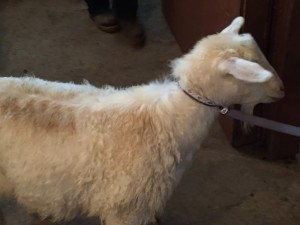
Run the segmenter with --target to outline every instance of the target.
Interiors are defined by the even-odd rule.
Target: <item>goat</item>
[[[139,225],[154,222],[156,217],[162,214],[165,205],[191,161],[195,152],[199,147],[219,113],[219,109],[199,103],[186,93],[193,93],[205,100],[221,106],[240,104],[250,113],[257,103],[269,103],[282,98],[284,94],[282,81],[268,62],[250,34],[238,34],[244,22],[243,17],[238,17],[223,31],[200,40],[191,51],[182,57],[173,61],[171,76],[161,81],[155,81],[148,84],[121,89],[110,87],[97,88],[89,84],[77,84],[53,82],[31,77],[16,78],[12,77],[0,77],[0,194],[15,198],[31,212],[38,213],[42,218],[51,217],[54,221],[69,220],[80,214],[91,216],[99,216],[108,225]]]

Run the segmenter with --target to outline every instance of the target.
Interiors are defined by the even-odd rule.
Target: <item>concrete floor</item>
[[[82,82],[85,78],[95,85],[109,84],[119,86],[126,86],[146,82],[167,73],[169,60],[180,55],[180,51],[166,25],[161,13],[159,0],[147,0],[141,1],[139,13],[147,32],[148,43],[144,49],[133,49],[122,42],[122,34],[111,35],[100,32],[89,19],[86,11],[86,7],[83,0],[25,0],[1,0],[0,5],[0,75],[5,76],[12,75],[17,76],[27,73],[34,74],[39,77],[51,80]],[[211,134],[197,154],[193,165],[172,197],[161,220],[161,225],[286,225],[300,225],[300,168],[299,163],[295,162],[288,164],[281,162],[270,162],[241,154],[231,147],[217,124]],[[34,223],[26,210],[10,199],[1,199],[0,204],[0,225],[29,225]],[[99,225],[97,218],[86,218],[82,217],[68,223],[68,225]]]

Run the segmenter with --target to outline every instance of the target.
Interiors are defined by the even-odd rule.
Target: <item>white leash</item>
[[[287,134],[292,135],[298,137],[300,137],[300,127],[295,126],[267,119],[252,115],[250,115],[234,109],[229,109],[227,113],[224,115],[226,115],[232,118],[239,120],[262,127],[268,129]]]

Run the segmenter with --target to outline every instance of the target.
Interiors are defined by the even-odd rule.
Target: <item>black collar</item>
[[[221,114],[226,114],[228,111],[228,107],[225,107],[205,98],[189,89],[187,90],[186,90],[180,86],[179,81],[178,83],[177,81],[178,85],[183,92],[191,98],[199,103],[200,103],[206,106],[218,108],[219,109]]]

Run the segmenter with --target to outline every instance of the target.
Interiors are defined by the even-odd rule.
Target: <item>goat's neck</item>
[[[191,148],[188,143],[200,144],[207,134],[218,115],[219,111],[217,108],[209,107],[197,102],[193,99],[185,94],[181,88],[176,84],[175,84],[170,98],[172,103],[171,119],[170,123],[174,126],[174,130],[181,143],[186,146],[183,148]]]
[[[172,87],[170,92],[169,90],[168,98],[170,105],[164,109],[168,110],[167,111],[168,118],[163,122],[168,122],[169,128],[171,127],[173,131],[172,135],[175,137],[176,143],[176,153],[179,157],[178,163],[176,166],[175,174],[176,178],[176,185],[179,183],[183,175],[186,170],[191,164],[195,152],[199,149],[201,144],[203,140],[207,135],[213,123],[217,117],[219,112],[218,109],[203,105],[197,102],[193,99],[184,93],[182,89],[176,83],[171,85]]]

